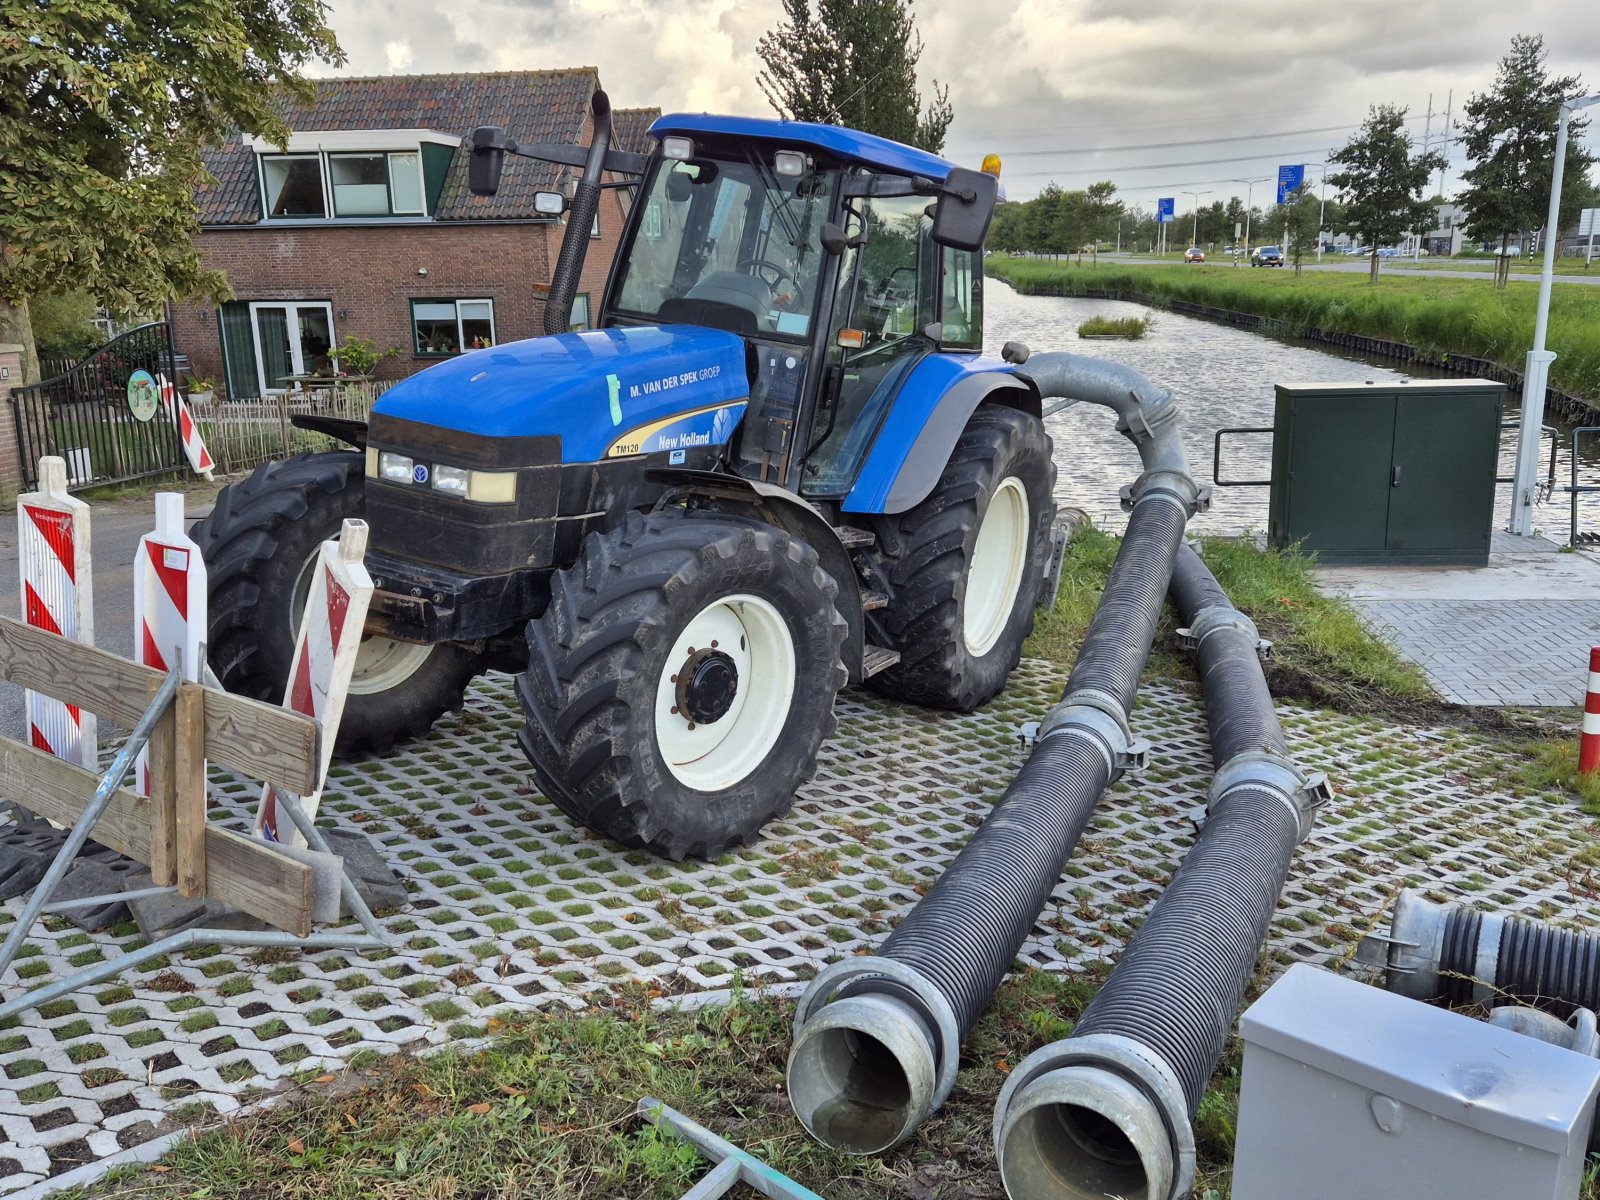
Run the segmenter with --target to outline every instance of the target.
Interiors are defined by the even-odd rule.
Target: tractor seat
[[[708,301],[743,309],[761,324],[766,322],[774,302],[773,290],[766,282],[752,275],[731,271],[718,271],[708,275],[689,289],[684,298],[689,300]]]

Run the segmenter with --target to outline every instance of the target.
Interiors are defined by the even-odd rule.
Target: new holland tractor
[[[338,740],[339,752],[384,751],[460,705],[468,682],[487,669],[515,670],[525,725],[519,738],[541,790],[566,813],[604,835],[679,860],[751,842],[811,774],[846,681],[919,705],[969,711],[997,694],[1018,662],[1051,556],[1054,467],[1036,388],[1009,362],[982,356],[982,244],[999,190],[997,177],[891,141],[839,127],[738,117],[672,114],[655,122],[648,157],[611,148],[609,103],[595,93],[591,145],[517,145],[502,128],[480,127],[468,137],[470,189],[494,194],[508,154],[542,160],[576,183],[537,195],[537,210],[567,221],[540,337],[469,352],[399,382],[375,403],[369,423],[296,418],[354,447],[270,463],[224,491],[195,534],[210,567],[210,661],[226,688],[265,699],[282,696],[317,547],[352,516],[370,524],[368,567],[377,586]],[[602,188],[632,189],[625,229],[593,330],[569,332],[570,313]]]

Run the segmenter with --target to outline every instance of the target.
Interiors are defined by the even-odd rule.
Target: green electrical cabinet
[[[1505,385],[1486,381],[1415,380],[1351,385],[1277,384],[1268,533],[1272,546],[1298,546],[1326,563],[1485,565],[1489,554]]]

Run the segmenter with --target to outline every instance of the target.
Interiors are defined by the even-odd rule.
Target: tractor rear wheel
[[[1020,658],[1022,644],[1031,632],[1048,554],[1048,539],[1055,512],[1052,446],[1039,418],[1012,409],[983,405],[973,413],[932,493],[908,512],[873,519],[878,541],[868,557],[891,601],[886,607],[866,613],[872,642],[900,651],[900,662],[866,681],[866,686],[894,699],[969,712],[1000,692]]]
[[[814,772],[819,745],[834,728],[833,703],[847,676],[840,657],[846,626],[836,606],[837,587],[810,546],[769,525],[739,516],[671,511],[629,516],[619,529],[589,537],[576,564],[554,576],[547,611],[528,625],[529,665],[517,684],[527,721],[520,738],[541,790],[569,816],[607,837],[669,857],[715,859],[731,846],[750,844],[769,821],[789,808],[795,789]]]
[[[207,564],[209,592],[208,659],[225,689],[276,704],[283,701],[296,639],[321,542],[338,536],[344,518],[360,518],[364,511],[364,466],[360,454],[335,451],[303,454],[259,467],[247,480],[222,489],[212,512],[191,531]],[[461,706],[465,687],[482,668],[482,656],[458,644],[419,645],[370,634],[363,637],[335,745],[336,753],[386,752],[396,740],[425,733],[441,714]]]

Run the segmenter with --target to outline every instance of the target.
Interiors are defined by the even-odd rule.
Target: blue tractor
[[[368,567],[377,585],[337,748],[374,752],[427,730],[484,670],[515,670],[525,723],[520,739],[542,792],[575,819],[618,841],[671,857],[712,857],[755,838],[812,772],[846,681],[916,704],[969,711],[998,693],[1018,661],[1050,559],[1054,469],[1037,390],[1012,362],[982,356],[982,243],[999,191],[996,177],[895,142],[838,127],[737,117],[674,114],[656,121],[648,157],[610,148],[609,103],[596,92],[590,146],[518,145],[497,127],[470,134],[470,187],[492,195],[508,153],[574,167],[575,188],[539,194],[538,208],[567,222],[544,316],[547,336],[473,351],[400,382],[379,399],[367,424],[299,418],[355,447],[269,463],[223,493],[195,534],[211,568],[209,657],[225,687],[267,699],[282,696],[316,547],[352,516],[370,524]],[[602,188],[633,189],[625,232],[592,330],[568,332],[572,303]]]

